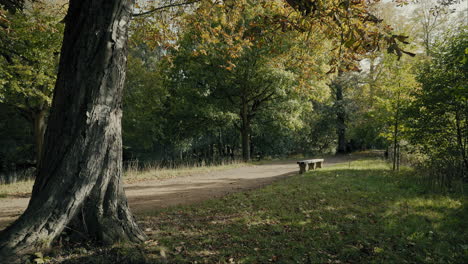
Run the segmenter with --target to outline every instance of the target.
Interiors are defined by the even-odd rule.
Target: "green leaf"
[[[40,264],[44,264],[45,263],[44,259],[40,258],[37,258],[33,260],[35,262],[33,263]]]

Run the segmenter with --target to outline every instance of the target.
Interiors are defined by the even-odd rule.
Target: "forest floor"
[[[133,212],[137,214],[149,213],[155,210],[176,205],[182,205],[195,203],[236,192],[259,188],[272,183],[274,181],[297,174],[298,170],[298,166],[295,160],[288,160],[284,161],[268,161],[256,163],[252,165],[243,166],[240,164],[228,169],[210,169],[204,172],[199,172],[195,169],[180,172],[180,176],[174,176],[168,179],[161,179],[151,180],[150,172],[145,175],[132,176],[131,180],[125,181],[130,183],[125,185],[125,191],[128,198],[130,207]],[[0,199],[0,230],[4,229],[6,226],[20,216],[28,205],[30,193],[23,190],[31,187],[31,182],[28,186],[20,186],[23,192],[13,193]],[[325,166],[329,166],[335,164],[345,162],[353,158],[349,156],[328,157],[325,162]]]

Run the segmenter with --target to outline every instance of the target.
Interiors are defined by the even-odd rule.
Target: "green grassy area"
[[[88,249],[86,254],[74,253],[62,259],[60,263],[273,263],[468,263],[468,221],[467,196],[431,194],[411,180],[411,169],[397,174],[390,171],[387,164],[377,160],[360,160],[298,175],[257,190],[230,195],[220,199],[211,200],[197,205],[176,207],[155,211],[138,217],[151,240],[140,246],[121,245],[110,248]]]
[[[10,184],[0,184],[0,199],[2,198],[13,197],[26,197],[30,195],[34,183],[35,182],[30,180],[28,181],[22,181]]]
[[[172,178],[181,177],[185,177],[193,175],[214,172],[223,170],[237,168],[250,165],[240,161],[235,161],[226,164],[209,166],[181,166],[177,168],[163,168],[156,166],[150,166],[146,168],[142,169],[134,168],[128,168],[125,172],[124,180],[126,184],[145,181],[152,180],[162,180]]]

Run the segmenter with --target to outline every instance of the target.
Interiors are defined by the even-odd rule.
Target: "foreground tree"
[[[0,241],[0,259],[7,259],[17,254],[40,248],[48,247],[74,218],[76,228],[83,234],[91,238],[108,243],[119,241],[142,241],[145,237],[130,213],[121,183],[122,168],[121,117],[121,104],[122,92],[125,76],[127,32],[132,4],[130,0],[107,1],[71,0],[68,11],[58,75],[51,112],[45,139],[45,152],[33,190],[29,206],[22,216],[2,233]]]

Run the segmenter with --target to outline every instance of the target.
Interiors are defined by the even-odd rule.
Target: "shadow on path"
[[[226,178],[216,179],[202,183],[192,183],[194,182],[147,187],[143,186],[139,187],[145,189],[150,189],[151,193],[139,195],[129,195],[128,199],[131,208],[135,213],[140,214],[161,208],[182,204],[191,204],[214,198],[221,197],[231,193],[261,188],[270,184],[275,181],[298,174],[294,171],[270,177],[250,179],[238,179]],[[130,188],[137,189],[136,186]]]

